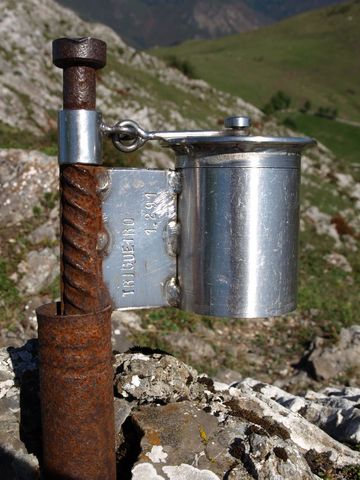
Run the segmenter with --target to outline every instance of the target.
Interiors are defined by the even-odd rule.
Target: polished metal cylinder
[[[100,127],[102,118],[101,113],[94,110],[65,110],[59,111],[58,116],[59,160],[60,165],[75,164],[102,165],[102,136]]]
[[[178,263],[178,274],[181,292],[180,308],[200,314],[227,317],[253,318],[280,315],[296,309],[297,291],[300,163],[300,152],[293,148],[246,152],[229,149],[209,152],[200,146],[186,152],[180,149],[177,156],[177,168],[182,172],[183,188],[179,197],[178,208],[179,221],[181,225],[181,241]]]

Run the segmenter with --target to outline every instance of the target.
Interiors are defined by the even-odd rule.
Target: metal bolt
[[[106,62],[106,43],[98,39],[89,37],[83,38],[62,38],[58,39],[53,42],[53,63],[58,67],[63,69],[63,77],[64,81],[63,90],[64,109],[79,109],[94,110],[96,101],[96,70],[105,66]]]
[[[246,129],[250,128],[251,124],[251,119],[247,116],[231,116],[233,117],[229,117],[224,120],[224,127],[238,130],[239,129]]]
[[[99,69],[104,67],[106,63],[106,43],[98,39],[90,37],[84,37],[80,38],[60,38],[53,41],[53,61],[56,66],[60,68],[87,66],[95,69]]]

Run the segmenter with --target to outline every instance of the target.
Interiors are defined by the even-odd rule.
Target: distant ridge
[[[304,11],[340,2],[343,0],[192,0],[104,0],[100,2],[96,0],[56,0],[61,4],[74,10],[86,20],[104,23],[116,31],[128,44],[141,49],[157,46],[169,46],[191,39],[217,38],[226,35],[252,30]]]
[[[205,80],[217,88],[239,96],[261,108],[265,105],[276,92],[281,90],[291,97],[291,109],[300,109],[305,101],[310,101],[312,111],[321,107],[336,109],[339,116],[349,121],[360,122],[360,65],[357,54],[360,50],[360,1],[354,0],[349,2],[303,13],[267,27],[252,31],[213,40],[189,41],[175,47],[154,49],[153,53],[163,58],[175,58],[178,64],[186,63],[187,67],[192,69],[194,75]]]

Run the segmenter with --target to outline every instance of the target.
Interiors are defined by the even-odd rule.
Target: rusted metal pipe
[[[109,296],[102,278],[102,239],[104,235],[100,197],[97,192],[98,178],[103,171],[102,167],[77,164],[62,166],[60,170],[61,220],[61,304],[46,305],[38,309],[40,368],[40,386],[42,413],[43,454],[42,467],[45,480],[114,480],[116,476],[114,418],[111,352],[111,309]],[[106,43],[93,38],[68,39],[64,38],[53,41],[53,63],[64,70],[63,109],[77,109],[94,110],[96,105],[96,70],[103,67],[106,62]]]
[[[39,328],[41,409],[43,432],[43,464],[42,469],[43,477],[47,480],[115,480],[113,396],[112,379],[113,375],[111,361],[112,354],[111,345],[108,340],[111,334],[110,314],[111,306],[93,314],[77,315],[57,315],[55,303],[41,306],[37,311]]]

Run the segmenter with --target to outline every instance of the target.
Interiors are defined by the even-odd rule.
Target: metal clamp
[[[101,113],[94,110],[69,110],[65,109],[60,111],[58,115],[59,135],[59,165],[75,164],[102,165],[102,144],[101,123],[102,117]]]

